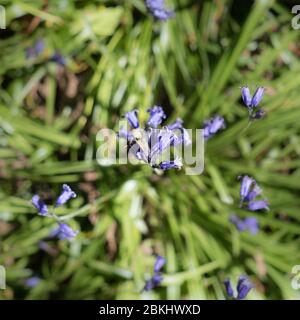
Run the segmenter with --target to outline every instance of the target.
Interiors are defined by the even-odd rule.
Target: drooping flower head
[[[166,117],[165,113],[161,106],[155,106],[148,109],[149,117],[144,129],[140,124],[137,117],[137,110],[130,111],[125,116],[128,120],[132,130],[128,131],[122,128],[118,133],[118,138],[123,138],[127,140],[127,153],[136,159],[149,165],[154,169],[168,170],[171,169],[179,169],[183,166],[181,160],[177,157],[174,159],[168,159],[171,153],[167,154],[167,150],[171,151],[171,148],[181,145],[188,145],[192,143],[188,131],[182,126],[183,121],[179,118],[173,123],[162,128],[158,128]]]
[[[241,90],[242,98],[244,103],[247,108],[252,108],[250,109],[257,107],[258,105],[261,101],[263,97],[265,89],[264,87],[258,87],[255,92],[253,96],[252,97],[249,88],[246,86],[245,86],[241,88]]]
[[[230,279],[227,279],[223,282],[225,287],[226,292],[228,297],[233,298],[235,298],[239,300],[245,299],[248,294],[250,291],[254,286],[251,282],[247,276],[241,275],[238,280],[237,287],[236,286],[237,293],[235,296],[234,291],[232,287]]]
[[[63,184],[63,189],[60,195],[57,199],[56,202],[56,206],[60,206],[64,204],[72,198],[74,198],[76,197],[76,193],[66,184]]]
[[[219,116],[216,116],[204,122],[204,139],[207,140],[211,138],[213,136],[220,130],[225,128],[225,122],[224,118]]]
[[[166,117],[166,115],[163,110],[161,106],[155,106],[153,107],[148,109],[147,112],[150,114],[149,119],[147,123],[150,127],[155,128],[157,128],[162,122]]]
[[[145,2],[148,9],[155,18],[163,21],[168,19],[174,15],[174,12],[171,10],[165,8],[165,1],[163,0],[146,0]]]
[[[125,116],[132,129],[135,129],[139,127],[138,112],[139,111],[135,109],[131,111],[130,111],[125,114]]]
[[[269,207],[268,201],[264,199],[265,200],[261,200],[253,201],[249,202],[248,207],[249,210],[251,211],[268,210],[269,210],[269,209],[268,205]]]
[[[43,40],[39,39],[39,40],[35,42],[34,46],[26,48],[26,58],[28,59],[35,58],[44,51],[45,45]]]
[[[166,263],[166,259],[163,257],[158,255],[156,258],[156,259],[153,270],[154,270],[153,276],[147,281],[145,285],[143,290],[146,291],[152,290],[153,289],[158,286],[159,286],[163,279],[163,278],[160,272],[161,272],[161,270]]]
[[[247,276],[241,275],[239,278],[237,286],[237,293],[238,291],[237,299],[241,300],[245,298],[247,298],[246,297],[250,291],[254,286],[253,285]]]
[[[39,212],[40,215],[44,216],[48,215],[48,208],[44,201],[37,195],[34,195],[31,201],[32,203]]]
[[[176,121],[171,124],[166,126],[168,129],[173,130],[181,129],[183,128],[182,124],[183,126],[183,120],[181,118],[177,118]]]
[[[64,223],[59,223],[58,226],[58,228],[53,231],[51,235],[53,237],[57,237],[61,240],[66,240],[64,239],[70,240],[78,235],[78,231],[74,231],[70,226]]]
[[[240,190],[241,204],[246,205],[248,210],[253,211],[264,210],[264,209],[268,210],[268,202],[266,199],[262,200],[256,200],[257,197],[262,193],[262,189],[258,186],[257,182],[252,178],[246,175],[238,178],[241,178],[241,185]]]

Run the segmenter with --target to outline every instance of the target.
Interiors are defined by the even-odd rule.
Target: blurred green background
[[[221,0],[208,1],[170,0],[167,5],[177,11],[175,17],[164,23],[157,21],[148,13],[143,0],[105,1],[46,0],[42,1],[0,1],[5,10],[7,28],[0,33],[0,262],[7,269],[7,289],[0,291],[1,299],[226,299],[222,282],[228,275],[234,280],[243,273],[248,275],[257,287],[249,293],[249,299],[299,299],[300,292],[291,288],[291,270],[294,265],[300,264],[300,169],[300,120],[300,31],[291,27],[291,7],[298,2],[262,0],[253,1]],[[142,119],[146,118],[146,109],[154,104],[162,105],[172,120],[182,116],[187,128],[201,128],[204,120],[215,114],[225,117],[228,127],[205,144],[205,172],[198,176],[186,176],[183,171],[170,171],[161,176],[156,175],[146,166],[98,166],[96,159],[96,132],[102,128],[116,129],[121,116],[133,108],[138,108]],[[51,201],[60,193],[62,183],[68,183],[79,196],[57,211],[59,215],[71,214],[68,223],[81,233],[72,241],[47,241],[48,253],[38,245],[54,228],[54,220],[38,216],[29,199],[37,192]],[[240,233],[227,220],[232,211],[245,218],[250,213],[239,208],[239,182],[236,177],[241,174],[251,174],[262,187],[270,203],[270,211],[250,214],[258,218],[261,231],[254,236],[246,232]],[[267,87],[262,105],[267,111],[266,117],[252,124],[247,130],[247,110],[241,104],[239,87],[246,84],[253,90],[259,85]],[[140,293],[145,281],[151,275],[156,252],[167,258],[162,286],[153,291]],[[34,57],[28,57],[28,51],[40,40],[44,41],[44,49]],[[41,277],[41,282],[34,288],[25,287],[24,281],[31,276]],[[65,59],[65,66],[50,60],[56,52]]]

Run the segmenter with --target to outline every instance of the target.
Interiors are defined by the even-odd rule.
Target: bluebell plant
[[[63,205],[71,199],[76,197],[76,193],[65,183],[62,188],[62,191],[55,202],[52,210],[49,210],[45,202],[37,194],[32,197],[31,201],[34,206],[38,211],[41,216],[45,216],[53,218],[57,222],[58,226],[51,234],[51,237],[57,237],[62,240],[67,239],[69,240],[75,237],[78,233],[78,231],[75,231],[69,226],[65,223],[62,223],[61,219],[54,213],[55,208]]]
[[[41,278],[37,277],[38,276],[35,276],[25,279],[24,283],[26,287],[30,288],[34,288],[35,287],[41,282]]]
[[[255,93],[251,96],[250,90],[247,86],[243,86],[241,89],[242,99],[244,104],[247,108],[249,113],[249,118],[250,120],[261,119],[265,114],[265,112],[263,108],[259,108],[259,105],[264,95],[265,89],[265,88],[261,86],[256,89]]]
[[[238,178],[241,179],[240,194],[240,202],[242,207],[246,207],[248,210],[252,211],[265,210],[263,209],[268,210],[268,202],[266,199],[258,200],[257,201],[257,197],[262,194],[262,190],[257,183],[253,178],[246,175],[244,176]]]
[[[165,5],[165,0],[145,0],[145,2],[146,6],[151,13],[155,18],[159,20],[164,21],[170,18],[174,15],[174,12],[171,10],[166,8]]]
[[[153,269],[153,274],[151,278],[146,283],[143,290],[145,291],[149,291],[154,289],[155,288],[160,285],[163,279],[161,272],[161,270],[164,266],[166,263],[166,259],[163,257],[159,255],[156,258],[156,260]]]
[[[127,130],[122,127],[118,133],[119,138],[123,138],[127,140],[127,150],[130,155],[133,155],[136,160],[143,162],[149,165],[154,169],[160,169],[164,171],[171,169],[180,169],[182,166],[182,160],[177,156],[170,160],[170,159],[163,160],[162,158],[165,151],[180,145],[187,145],[192,144],[187,130],[183,126],[183,121],[179,118],[172,124],[159,128],[166,118],[166,115],[162,107],[156,105],[147,110],[149,117],[144,127],[141,127],[138,117],[138,111],[134,110],[130,111],[125,114],[125,118],[127,119],[130,129],[131,130]]]
[[[236,295],[235,293],[232,286],[230,279],[226,279],[224,282],[225,289],[228,297],[236,299],[241,300],[245,299],[250,291],[254,286],[247,276],[243,275],[241,275],[238,280],[237,286],[236,289]]]

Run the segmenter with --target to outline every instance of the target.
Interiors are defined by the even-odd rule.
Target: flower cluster
[[[140,128],[140,125],[138,117],[138,111],[134,110],[127,112],[125,116],[132,130],[128,131],[123,128],[119,131],[118,136],[127,140],[127,145],[128,153],[134,156],[134,158],[147,164],[156,169],[166,170],[173,169],[180,169],[182,166],[182,160],[178,157],[174,157],[176,159],[163,161],[162,157],[164,152],[172,147],[175,147],[179,145],[189,145],[191,142],[188,132],[182,127],[183,121],[179,118],[175,122],[160,129],[158,128],[166,118],[166,115],[161,106],[155,106],[147,110],[149,114],[149,118],[144,129]]]
[[[264,109],[260,108],[258,108],[258,106],[262,99],[264,94],[265,88],[263,87],[258,87],[255,92],[253,96],[251,96],[250,89],[246,86],[245,86],[241,88],[242,99],[249,112],[249,116],[251,120],[257,119],[261,119],[265,114],[265,113]]]
[[[235,297],[234,291],[232,287],[230,279],[226,279],[224,282],[225,287],[227,295],[231,298],[235,298],[239,300],[245,299],[251,289],[254,287],[253,285],[247,276],[241,275],[238,280],[237,287],[236,286],[237,294]]]
[[[72,198],[76,198],[76,193],[66,184],[64,184],[61,193],[57,199],[54,206],[52,214],[48,208],[48,207],[45,203],[40,197],[39,195],[34,195],[31,201],[34,206],[38,211],[41,216],[46,216],[54,218],[58,224],[58,227],[52,232],[51,236],[55,236],[62,240],[65,239],[71,239],[75,237],[79,232],[73,230],[71,227],[66,224],[61,222],[59,218],[55,215],[54,210],[55,208],[60,206],[66,203]]]
[[[145,0],[146,5],[148,9],[155,18],[163,21],[168,19],[174,15],[174,12],[171,10],[165,8],[165,1],[163,0]]]
[[[203,131],[204,129],[204,139],[207,140],[211,138],[213,136],[220,130],[225,128],[225,121],[223,117],[219,116],[214,116],[216,117],[210,118],[211,119],[205,121],[204,124]]]
[[[165,264],[166,263],[166,259],[163,257],[158,255],[155,262],[153,270],[154,271],[153,275],[150,280],[147,281],[144,287],[144,291],[149,291],[160,285],[163,279],[161,274],[161,270]]]

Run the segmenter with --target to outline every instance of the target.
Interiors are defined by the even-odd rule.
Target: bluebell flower
[[[37,286],[40,282],[42,280],[38,277],[36,276],[32,276],[34,277],[31,277],[25,280],[24,282],[25,286],[29,288],[33,288]]]
[[[62,66],[65,66],[66,65],[66,61],[65,59],[60,53],[56,52],[55,52],[50,59],[51,60]]]
[[[164,161],[159,164],[159,168],[165,171],[165,170],[174,169],[181,169],[182,165],[182,163],[180,159],[179,158],[175,158],[177,159],[169,161]]]
[[[135,129],[139,127],[138,112],[136,109],[131,111],[130,111],[125,114],[125,116],[129,123],[132,128]]]
[[[268,201],[266,200],[259,200],[255,201],[252,201],[248,203],[248,209],[251,211],[265,210],[269,210],[268,203]]]
[[[53,237],[57,237],[61,240],[65,240],[65,239],[69,240],[77,236],[78,232],[79,231],[74,231],[71,227],[64,223],[59,223],[58,226],[58,228],[53,231],[51,235]]]
[[[242,219],[235,215],[231,215],[229,219],[231,223],[233,223],[240,232],[247,231],[247,229],[250,233],[255,234],[259,231],[259,227],[257,219],[254,217],[248,217],[244,219]]]
[[[181,129],[183,128],[182,124],[183,126],[183,120],[179,118],[177,118],[175,122],[171,124],[166,126],[168,129],[173,130]]]
[[[163,110],[161,106],[155,106],[153,107],[148,109],[147,111],[150,115],[149,119],[147,123],[150,127],[157,128],[162,122],[166,117],[166,115]]]
[[[250,192],[252,186],[255,181],[254,179],[246,175],[247,176],[243,176],[242,178],[240,190],[241,201],[244,201],[247,197]]]
[[[228,297],[230,297],[230,298],[234,296],[234,292],[232,287],[230,279],[225,279],[223,283],[224,283],[226,292]]]
[[[163,21],[168,19],[174,15],[174,12],[171,10],[165,8],[165,1],[163,0],[146,0],[145,2],[148,9],[156,19],[161,20]]]
[[[259,195],[262,193],[262,189],[258,186],[255,180],[253,178],[253,183],[252,188],[246,195],[243,200],[246,201],[250,201],[254,199]]]
[[[246,297],[251,289],[254,287],[249,278],[243,275],[242,274],[239,278],[237,286],[237,293],[238,291],[237,299],[241,300],[245,298],[247,298]]]
[[[242,178],[240,190],[241,203],[242,205],[246,205],[248,210],[252,211],[256,211],[266,209],[268,210],[268,201],[266,200],[255,200],[262,192],[262,190],[254,179],[248,176],[243,176]]]
[[[161,274],[157,273],[153,275],[150,280],[147,281],[144,288],[144,291],[148,291],[152,290],[161,284],[161,283],[163,279]]]
[[[48,214],[48,208],[46,204],[44,202],[38,195],[34,195],[31,201],[32,203],[36,208],[39,212],[39,214],[43,216],[47,216]]]
[[[166,259],[163,257],[159,255],[156,258],[156,260],[154,266],[154,273],[160,272],[163,267],[166,263]]]
[[[254,286],[249,279],[249,278],[243,275],[241,275],[238,280],[237,287],[236,286],[237,293],[235,297],[234,291],[232,287],[230,279],[226,279],[224,282],[225,289],[228,297],[233,298],[235,298],[239,300],[245,299],[248,294],[250,291]]]
[[[241,88],[242,99],[246,107],[251,109],[257,107],[263,97],[265,89],[264,87],[258,87],[255,92],[252,98],[249,88],[246,86],[245,86]]]
[[[204,122],[204,139],[207,140],[211,138],[213,136],[220,130],[225,128],[225,122],[224,118],[219,116],[216,116]]]
[[[144,290],[147,291],[151,290],[158,286],[162,282],[163,278],[160,272],[163,267],[166,263],[166,259],[163,257],[158,255],[156,258],[156,259],[153,270],[154,270],[153,277],[152,275],[151,279],[147,281],[144,287]]]
[[[73,191],[72,190],[67,184],[63,184],[63,189],[59,197],[57,198],[56,202],[56,206],[60,206],[64,204],[72,198],[74,198],[76,197],[76,193]]]

